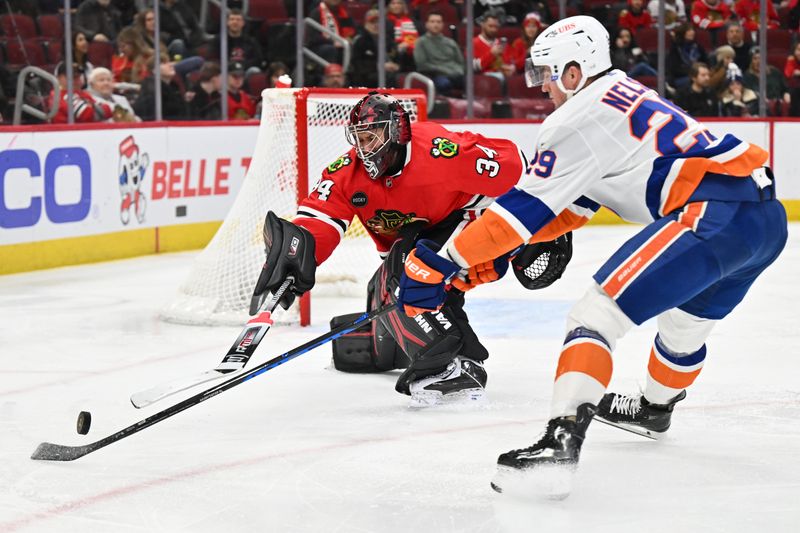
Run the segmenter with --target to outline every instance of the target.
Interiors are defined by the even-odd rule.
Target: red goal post
[[[303,88],[299,89],[266,89],[262,94],[262,116],[251,164],[238,195],[216,235],[196,259],[191,272],[179,289],[176,297],[160,314],[164,320],[192,324],[242,324],[247,320],[250,296],[264,259],[262,229],[265,216],[270,209],[283,218],[292,219],[300,201],[305,198],[325,167],[350,149],[344,135],[351,106],[372,89],[343,89]],[[317,283],[311,293],[315,296],[360,296],[366,294],[366,284],[380,261],[373,244],[360,223],[355,219],[336,251],[318,270]],[[414,121],[427,120],[426,96],[419,90],[386,89],[381,91],[396,96]],[[280,320],[310,324],[311,299],[306,295]]]

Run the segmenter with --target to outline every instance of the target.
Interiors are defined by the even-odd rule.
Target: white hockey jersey
[[[615,70],[595,81],[567,101],[543,122],[536,144],[536,151],[525,176],[515,188],[502,196],[448,247],[448,254],[464,267],[490,260],[527,241],[547,241],[582,225],[603,205],[627,221],[647,224],[681,207],[690,201],[711,200],[738,200],[755,187],[750,175],[765,164],[768,158],[767,151],[728,135],[718,140],[702,125],[656,92],[627,77],[623,71]]]

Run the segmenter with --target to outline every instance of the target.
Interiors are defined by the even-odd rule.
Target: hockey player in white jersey
[[[542,476],[547,471],[569,472],[576,467],[586,431],[593,417],[651,436],[667,431],[674,405],[685,397],[685,391],[700,373],[706,356],[705,342],[716,322],[726,316],[742,299],[758,275],[780,255],[788,236],[785,208],[777,201],[767,151],[728,134],[718,139],[684,111],[611,66],[608,31],[595,18],[576,15],[554,24],[535,40],[525,72],[529,86],[541,85],[557,108],[542,124],[526,177],[441,251],[421,241],[408,258],[398,301],[408,311],[438,308],[445,284],[462,270],[501,255],[524,242],[546,241],[582,225],[603,205],[628,221],[644,224],[644,228],[613,254],[594,276],[590,288],[569,313],[565,339],[557,366],[550,418],[542,437],[530,447],[501,454],[494,488],[501,492],[512,479]],[[612,374],[612,353],[616,343],[630,328],[656,316],[659,330],[650,349],[646,387],[642,397],[604,394]]]

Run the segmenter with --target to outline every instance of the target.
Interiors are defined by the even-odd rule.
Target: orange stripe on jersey
[[[555,378],[556,380],[562,375],[569,372],[578,372],[583,373],[593,378],[606,387],[610,381],[613,370],[613,364],[611,354],[608,349],[594,342],[588,341],[572,344],[562,350],[559,360]]]
[[[756,169],[764,165],[768,159],[768,154],[764,149],[751,144],[746,151],[730,160],[723,163],[706,158],[687,158],[683,160],[682,166],[670,190],[662,209],[663,214],[669,213],[683,206],[689,199],[702,180],[706,173],[710,172],[740,177],[748,176]]]
[[[681,224],[688,227],[693,231],[697,231],[697,226],[705,211],[708,202],[694,202],[686,205],[677,220]]]
[[[662,228],[644,245],[638,250],[624,263],[615,270],[601,286],[610,297],[616,298],[630,280],[641,272],[655,259],[679,236],[688,229],[684,226],[675,222],[670,222]]]
[[[579,228],[587,223],[589,218],[578,215],[566,209],[553,220],[548,223],[533,235],[528,243],[534,243],[551,241],[568,232]]]
[[[690,372],[681,372],[669,367],[657,358],[655,352],[652,348],[648,365],[648,371],[651,377],[657,382],[666,387],[677,389],[684,389],[690,386],[695,380],[701,371],[702,367]]]
[[[469,266],[477,265],[496,258],[513,249],[523,243],[523,239],[506,220],[491,210],[486,210],[480,218],[466,227],[454,240],[453,245],[458,254],[466,261]]]

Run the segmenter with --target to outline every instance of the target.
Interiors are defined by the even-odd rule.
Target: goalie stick
[[[228,374],[244,368],[273,323],[271,315],[277,307],[282,296],[294,280],[290,275],[279,288],[268,302],[268,310],[260,312],[250,319],[230,349],[216,368],[195,375],[174,380],[133,394],[130,398],[132,405],[138,409],[149,406],[158,401],[186,390],[221,378]]]
[[[344,324],[283,354],[258,365],[249,370],[237,372],[224,381],[202,391],[184,400],[90,444],[72,446],[43,442],[38,446],[31,456],[32,460],[72,461],[132,435],[209,399],[223,392],[270,370],[313,349],[352,331],[391,311],[394,307],[395,303],[387,303],[379,308],[364,313],[350,323]]]

